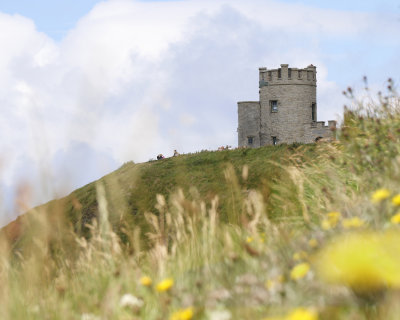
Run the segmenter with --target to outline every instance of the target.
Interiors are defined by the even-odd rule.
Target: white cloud
[[[236,143],[236,100],[258,100],[258,66],[276,67],[283,62],[302,68],[311,63],[318,66],[319,119],[335,118],[341,111],[342,100],[340,86],[328,73],[328,64],[333,55],[324,49],[322,43],[327,41],[362,40],[372,33],[371,41],[379,42],[380,37],[388,39],[388,27],[382,25],[377,16],[365,13],[331,11],[294,4],[283,4],[275,1],[261,0],[244,1],[202,0],[159,2],[145,2],[125,0],[102,1],[82,18],[60,43],[56,43],[44,34],[37,31],[33,22],[25,17],[0,14],[0,29],[9,31],[0,33],[0,136],[0,147],[3,163],[3,185],[8,191],[16,186],[22,178],[36,185],[48,185],[43,190],[36,188],[31,204],[36,204],[52,197],[52,187],[57,194],[66,192],[65,187],[76,187],[109,171],[127,160],[145,161],[159,153],[169,154],[175,149],[186,152]]]
[[[188,113],[184,113],[180,115],[180,123],[186,126],[190,126],[194,124],[196,121],[196,117]]]

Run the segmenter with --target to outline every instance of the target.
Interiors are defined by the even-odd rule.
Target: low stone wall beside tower
[[[253,147],[261,147],[260,138],[260,103],[257,101],[247,101],[243,102],[238,102],[238,116],[239,120],[238,133],[239,145],[247,145]]]
[[[269,70],[266,68],[259,68],[259,89],[260,101],[254,102],[238,102],[238,146],[257,147],[265,145],[273,145],[283,143],[292,143],[296,142],[305,143],[310,143],[322,138],[327,138],[332,137],[332,127],[336,126],[336,122],[330,121],[327,127],[323,122],[317,120],[317,112],[316,89],[317,84],[316,71],[316,67],[311,65],[303,69],[291,68],[286,64],[282,64],[281,68]]]

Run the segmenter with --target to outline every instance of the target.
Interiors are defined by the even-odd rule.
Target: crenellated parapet
[[[261,88],[265,86],[290,84],[295,85],[307,85],[316,86],[316,66],[310,65],[306,68],[289,68],[289,64],[281,64],[281,68],[275,69],[259,68],[259,87]]]
[[[325,125],[325,121],[315,121],[317,122],[312,122],[311,125],[312,128],[323,128],[327,127]]]
[[[306,134],[305,137],[305,142],[311,143],[312,142],[318,141],[321,139],[326,139],[331,140],[334,138],[336,130],[336,126],[337,124],[335,120],[329,120],[327,125],[325,125],[325,121],[320,121],[311,124],[310,128],[309,125],[305,125]]]

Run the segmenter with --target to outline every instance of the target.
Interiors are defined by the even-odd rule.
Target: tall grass
[[[217,173],[225,183],[209,187],[221,192],[206,193],[207,182],[197,187],[185,181],[186,169],[201,165],[216,173],[213,155],[204,154],[192,155],[191,163],[180,157],[182,166],[173,179],[182,182],[181,188],[162,189],[151,201],[143,189],[144,199],[140,199],[140,189],[128,194],[124,180],[135,181],[137,172],[128,171],[129,163],[116,174],[98,181],[93,192],[85,192],[69,203],[66,199],[34,210],[22,217],[18,225],[24,234],[15,237],[16,230],[6,229],[0,242],[0,319],[7,319],[319,319],[398,319],[399,310],[398,291],[400,284],[400,217],[397,213],[400,206],[400,119],[399,99],[391,87],[388,94],[377,102],[354,102],[353,108],[346,110],[338,141],[310,146],[293,147],[284,160],[271,157],[268,162],[254,158],[252,162],[236,164],[228,161]],[[159,166],[170,166],[170,161],[146,164],[146,174],[139,178],[153,177],[151,170]],[[256,152],[238,150],[215,155],[219,157],[239,156],[239,152]],[[132,193],[141,205],[134,205]],[[252,170],[256,171],[258,180],[254,180]],[[98,211],[90,211],[94,202]],[[199,170],[198,177],[205,178]]]

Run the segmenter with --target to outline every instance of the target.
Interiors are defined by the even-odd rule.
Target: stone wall
[[[238,102],[238,146],[260,147],[260,103],[257,101],[247,101],[243,102]],[[253,137],[253,143],[251,144],[248,143],[248,138]]]

